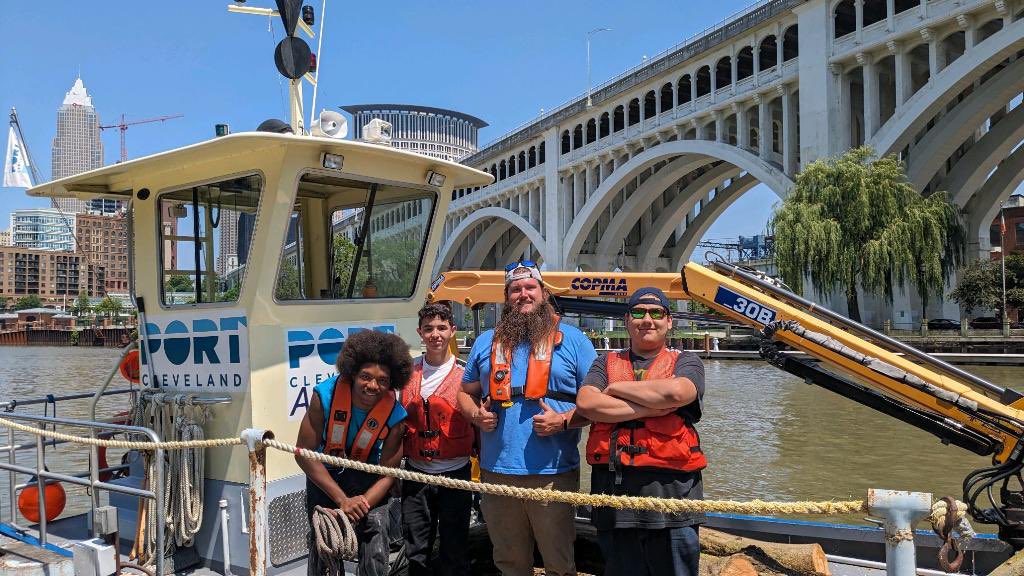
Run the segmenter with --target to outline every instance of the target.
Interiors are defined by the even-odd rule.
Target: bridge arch
[[[448,268],[458,250],[473,231],[480,224],[493,219],[492,225],[484,231],[485,237],[478,245],[485,244],[487,238],[493,237],[486,249],[489,251],[500,236],[514,226],[532,243],[539,253],[544,253],[545,241],[540,232],[535,228],[523,217],[505,208],[491,206],[473,212],[458,224],[452,231],[439,251],[434,270],[435,274]]]
[[[643,171],[662,161],[679,156],[703,157],[707,159],[700,166],[719,159],[742,169],[767,186],[781,198],[786,198],[794,183],[779,169],[747,151],[721,142],[698,140],[676,140],[658,145],[641,152],[609,175],[597,188],[574,219],[565,236],[565,256],[567,265],[575,261],[590,231],[612,200],[615,193]]]
[[[985,183],[986,179],[999,165],[1024,139],[1024,106],[1019,105],[1010,112],[997,123],[962,156],[937,189],[950,191],[953,200],[961,208],[967,205],[971,198]]]
[[[750,173],[737,178],[713,198],[687,227],[683,235],[672,250],[669,261],[673,265],[675,270],[679,270],[688,260],[701,239],[710,227],[735,201],[759,183]]]
[[[901,151],[939,111],[966,88],[984,75],[994,66],[1017,52],[1020,48],[1020,40],[1024,33],[1024,20],[1017,20],[977,44],[938,73],[930,76],[926,85],[915,91],[904,105],[901,113],[895,115],[881,127],[868,142],[879,154],[885,155]]]
[[[981,188],[968,203],[968,210],[967,229],[969,245],[974,246],[976,242],[979,249],[976,254],[968,254],[972,258],[978,256],[987,257],[987,254],[981,254],[981,248],[988,242],[982,242],[981,238],[986,235],[993,220],[998,214],[1002,204],[1024,181],[1024,147],[1023,145],[1003,160]]]

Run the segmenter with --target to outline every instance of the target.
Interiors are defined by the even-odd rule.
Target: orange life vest
[[[335,384],[328,421],[324,453],[334,456],[344,456],[353,460],[366,462],[376,442],[387,437],[388,431],[387,422],[396,403],[393,391],[387,391],[367,415],[354,440],[349,453],[346,448],[349,421],[352,410],[352,385],[350,381],[339,376]]]
[[[666,415],[616,423],[593,423],[587,443],[587,462],[593,465],[607,464],[609,469],[621,474],[617,467],[652,467],[687,472],[699,471],[707,466],[707,460],[700,447],[699,436],[695,428],[682,416],[675,412]],[[607,355],[607,374],[609,382],[636,381],[628,349]],[[642,380],[653,380],[673,377],[675,365],[679,352],[665,348],[660,352],[644,375]],[[614,446],[614,457],[609,456]]]
[[[474,429],[457,408],[457,395],[460,390],[464,369],[456,363],[436,390],[429,398],[422,397],[423,361],[422,357],[415,362],[412,377],[406,387],[402,390],[401,401],[408,414],[406,433],[404,440],[404,455],[413,460],[427,461],[471,456],[474,450],[475,438]]]
[[[575,403],[575,395],[549,390],[551,364],[555,347],[561,344],[563,334],[557,329],[559,318],[555,317],[555,328],[539,346],[530,354],[527,368],[526,383],[523,387],[513,387],[511,373],[511,354],[507,354],[497,337],[493,339],[491,350],[491,367],[488,393],[491,399],[509,405],[514,397],[523,397],[530,399],[550,398]]]

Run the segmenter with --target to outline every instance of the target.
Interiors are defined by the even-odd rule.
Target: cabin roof
[[[243,132],[222,137],[93,170],[33,187],[26,191],[32,197],[80,197],[115,196],[128,197],[132,194],[131,183],[133,174],[177,170],[193,161],[206,160],[215,155],[236,156],[276,147],[309,147],[319,151],[345,155],[371,154],[394,157],[396,161],[409,162],[422,165],[423,170],[435,170],[445,174],[454,188],[481,186],[491,183],[493,179],[491,175],[463,165],[386,146],[355,141],[262,132]]]

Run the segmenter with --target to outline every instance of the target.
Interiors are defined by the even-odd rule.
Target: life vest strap
[[[577,397],[575,394],[557,391],[549,390],[544,395],[545,398],[565,402],[576,403]],[[525,386],[511,387],[511,397],[525,396],[526,388]]]
[[[422,430],[417,432],[417,436],[424,438],[437,438],[440,434],[440,430]]]

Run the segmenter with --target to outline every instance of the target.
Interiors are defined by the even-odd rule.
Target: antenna
[[[312,7],[302,5],[302,0],[275,0],[279,10],[235,4],[227,5],[228,12],[264,16],[280,16],[287,36],[276,46],[274,58],[278,71],[289,80],[290,108],[290,124],[295,134],[305,134],[304,107],[302,89],[302,80],[308,81],[315,89],[317,85],[317,78],[309,72],[314,69],[317,54],[312,53],[305,41],[295,35],[297,29],[301,29],[311,40],[316,37],[311,27],[314,22],[314,15]]]

